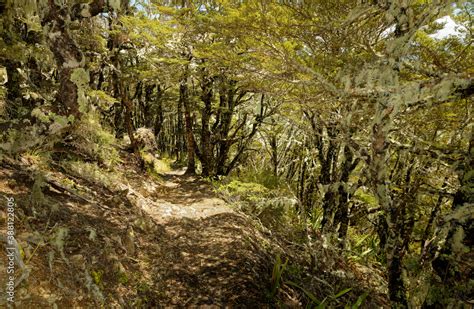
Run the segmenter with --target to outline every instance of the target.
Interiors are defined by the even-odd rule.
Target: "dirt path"
[[[61,308],[142,308],[203,306],[208,307],[269,307],[268,292],[271,272],[271,255],[263,248],[267,245],[264,237],[258,233],[251,220],[233,210],[214,194],[209,184],[198,178],[184,176],[182,170],[164,175],[161,181],[135,168],[130,164],[124,164],[121,178],[112,178],[117,185],[109,187],[57,170],[48,174],[49,182],[72,188],[59,191],[48,185],[43,190],[43,203],[35,205],[36,215],[24,215],[31,211],[32,183],[27,167],[0,168],[0,194],[14,197],[18,207],[18,215],[28,220],[16,225],[19,242],[25,253],[24,260],[28,265],[29,277],[17,288],[16,308],[50,308],[52,303]],[[6,259],[2,254],[0,266],[5,265]],[[7,216],[2,210],[0,220]]]
[[[148,192],[148,197],[153,199],[156,204],[154,207],[145,209],[157,222],[165,223],[171,220],[184,218],[195,219],[206,218],[217,214],[228,213],[234,213],[222,199],[217,198],[210,188],[210,185],[196,177],[188,176],[184,176],[184,170],[177,170],[167,173],[163,178],[164,182],[159,186],[152,187],[144,185]]]
[[[221,199],[217,197],[206,182],[195,177],[184,176],[184,170],[169,173],[163,177],[164,182],[159,186],[140,184],[146,191],[141,193],[154,203],[142,203],[142,209],[163,226],[163,232],[156,243],[150,245],[146,252],[152,252],[152,290],[159,294],[154,296],[160,300],[159,305],[187,306],[196,305],[203,305],[249,307],[268,307],[267,293],[269,289],[271,268],[269,264],[269,254],[262,249],[265,245],[265,239],[257,233],[250,220],[234,211]]]

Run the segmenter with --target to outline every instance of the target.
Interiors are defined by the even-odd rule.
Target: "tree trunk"
[[[396,104],[402,104],[385,96],[377,97],[376,109],[372,126],[371,158],[368,163],[370,176],[371,189],[384,213],[379,217],[381,225],[379,233],[385,237],[385,244],[382,249],[385,256],[388,279],[389,299],[393,308],[407,308],[408,304],[405,285],[402,275],[403,271],[403,259],[405,252],[403,229],[401,228],[404,223],[403,208],[399,201],[393,200],[388,183],[389,178],[387,171],[390,164],[390,159],[388,137],[396,112]],[[403,49],[403,45],[408,43],[410,37],[406,35],[410,28],[406,2],[389,1],[399,12],[395,17],[394,40],[401,46],[396,49],[386,50],[393,63],[379,69],[387,69],[384,74],[391,74],[391,80],[386,82],[386,86],[395,86],[399,75],[400,56],[399,51]],[[384,5],[388,3],[380,0],[379,4]]]
[[[144,126],[148,128],[152,128],[153,126],[153,119],[154,121],[153,115],[151,112],[152,101],[153,93],[157,85],[153,84],[152,85],[148,85],[145,87],[144,108],[143,112],[144,114]]]
[[[471,283],[474,276],[474,270],[472,266],[472,261],[474,245],[474,142],[474,128],[472,128],[469,146],[463,163],[460,167],[459,173],[460,187],[454,197],[452,211],[447,217],[445,225],[441,229],[440,234],[447,230],[447,235],[437,256],[431,263],[434,270],[438,277],[433,279],[429,294],[424,306],[426,308],[439,308],[468,307],[474,296]]]
[[[165,152],[165,143],[163,139],[163,135],[162,132],[164,119],[163,108],[162,97],[163,99],[164,90],[159,84],[157,87],[157,95],[155,103],[157,107],[155,112],[154,114],[153,127],[155,136],[157,140],[158,150],[159,148],[160,152]]]
[[[326,128],[328,134],[327,151],[324,151],[323,139],[320,136],[318,143],[318,156],[320,161],[321,167],[320,181],[321,185],[327,186],[327,190],[325,193],[323,200],[323,218],[321,222],[322,230],[324,234],[332,234],[335,230],[336,226],[334,221],[337,208],[337,188],[334,188],[333,184],[338,180],[336,178],[335,180],[336,172],[335,168],[337,159],[337,154],[339,150],[339,146],[335,139],[338,131],[334,123]],[[318,132],[322,135],[322,129]]]
[[[65,116],[72,115],[79,119],[80,115],[80,99],[79,95],[82,87],[89,83],[89,76],[88,71],[84,70],[85,60],[81,50],[71,36],[69,32],[69,23],[74,20],[89,18],[97,15],[109,9],[108,4],[106,0],[96,0],[89,3],[82,3],[76,4],[71,7],[67,5],[60,6],[55,0],[48,0],[48,4],[47,9],[42,17],[41,24],[44,30],[49,34],[47,38],[48,44],[54,56],[59,72],[59,88],[55,100],[55,111],[59,114]]]
[[[261,125],[265,116],[264,113],[263,100],[264,102],[264,94],[262,94],[261,101],[261,105],[260,114],[256,117],[255,121],[252,126],[250,133],[240,140],[240,144],[237,148],[235,156],[229,162],[223,175],[227,176],[241,161],[246,150],[248,150],[249,145],[253,139],[253,138],[258,131],[258,129]]]
[[[8,80],[5,86],[7,89],[7,93],[6,97],[7,101],[12,102],[12,103],[21,98],[21,93],[20,89],[21,77],[17,69],[20,68],[21,64],[20,62],[13,61],[9,59],[5,59],[2,63],[5,67],[7,71]]]
[[[278,177],[278,168],[279,160],[278,155],[277,138],[275,134],[272,134],[269,140],[269,144],[271,153],[272,171],[274,177]]]
[[[124,83],[123,77],[119,80],[120,88],[121,102],[125,110],[125,116],[124,120],[127,133],[130,139],[132,149],[134,153],[138,154],[138,146],[135,139],[134,134],[135,130],[133,124],[133,102],[130,98],[127,89]]]
[[[339,174],[339,178],[340,186],[339,184],[338,194],[339,200],[337,205],[337,209],[335,214],[334,223],[338,229],[338,236],[341,241],[340,244],[344,247],[348,226],[349,220],[348,216],[349,208],[350,190],[345,186],[348,186],[349,180],[350,175],[357,166],[360,160],[359,158],[353,159],[354,154],[348,145],[344,145],[344,161],[340,164],[342,165],[341,170]]]
[[[78,86],[71,78],[74,71],[84,67],[84,58],[80,49],[70,35],[68,29],[69,15],[68,6],[61,7],[53,0],[48,0],[48,10],[43,18],[42,23],[43,28],[48,30],[48,44],[54,56],[59,72],[59,88],[55,100],[55,112],[64,116],[72,115],[78,118],[80,117],[78,98]]]
[[[444,200],[444,196],[440,194],[438,197],[437,201],[430,214],[430,216],[428,222],[422,235],[422,237],[420,243],[421,247],[420,260],[422,263],[423,261],[429,241],[428,240],[433,231],[433,226],[440,210],[443,202]],[[441,190],[445,189],[447,185],[448,177],[445,177],[443,184],[440,189]]]
[[[388,152],[387,134],[390,122],[390,115],[394,106],[383,107],[385,106],[379,103],[375,119],[380,120],[372,126],[373,137],[372,146],[372,156],[370,164],[370,168],[372,185],[372,190],[384,212],[384,216],[380,217],[381,223],[379,234],[383,234],[385,246],[382,249],[385,254],[388,279],[389,298],[393,308],[407,308],[406,290],[404,284],[402,276],[402,270],[403,266],[402,261],[405,251],[402,245],[403,241],[400,234],[399,227],[400,216],[398,207],[392,200],[386,180],[387,178],[387,167],[389,163]]]
[[[193,121],[191,113],[191,108],[189,100],[188,91],[187,78],[184,78],[180,85],[180,98],[182,101],[184,109],[185,130],[186,140],[187,161],[187,165],[186,174],[189,175],[193,175],[196,173],[195,168],[195,145],[193,129]]]
[[[180,97],[178,101],[177,108],[177,118],[176,139],[176,148],[175,146],[176,161],[180,162],[182,159],[182,155],[184,151],[184,138],[183,117],[183,108],[184,102],[183,104],[184,97],[182,92],[181,85],[180,86]],[[186,88],[185,91],[186,93]]]
[[[225,175],[229,172],[226,164],[229,158],[229,154],[230,148],[234,141],[229,137],[230,129],[235,107],[240,96],[236,98],[235,81],[229,80],[224,80],[224,85],[221,89],[220,96],[220,104],[218,112],[217,111],[216,121],[213,127],[215,132],[217,146],[216,167],[216,175]],[[239,130],[240,126],[237,126],[235,134]]]
[[[205,76],[201,86],[202,92],[201,99],[204,104],[204,106],[201,111],[201,147],[202,157],[201,161],[202,167],[202,175],[205,177],[212,175],[214,171],[213,152],[213,148],[211,142],[211,134],[209,126],[212,109],[212,100],[213,94],[212,90],[213,80]]]

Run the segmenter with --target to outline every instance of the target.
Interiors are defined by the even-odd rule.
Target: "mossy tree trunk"
[[[55,111],[59,114],[65,116],[72,115],[79,119],[81,113],[80,110],[79,94],[81,85],[90,83],[88,73],[84,70],[85,66],[85,58],[82,52],[71,35],[69,28],[71,22],[93,17],[109,9],[107,0],[96,0],[90,3],[79,3],[71,6],[65,5],[59,5],[55,0],[48,0],[46,9],[43,13],[41,23],[47,35],[48,44],[54,56],[59,72],[59,87],[55,101]]]
[[[445,223],[438,233],[441,237],[442,245],[436,256],[431,263],[437,277],[433,278],[431,284],[429,293],[424,305],[425,308],[443,308],[468,306],[474,297],[474,293],[472,287],[472,279],[474,275],[474,197],[474,128],[472,128],[469,144],[464,161],[459,166],[458,175],[459,173],[460,186],[454,197],[452,209],[448,216],[445,219]]]
[[[390,162],[388,134],[395,116],[395,104],[400,104],[400,102],[395,102],[388,97],[378,97],[376,103],[376,109],[372,126],[371,156],[368,164],[371,177],[371,188],[379,204],[383,211],[383,215],[380,219],[384,230],[380,231],[384,236],[384,247],[381,249],[385,256],[388,281],[389,298],[393,308],[407,308],[408,304],[405,286],[403,276],[403,258],[405,254],[404,242],[400,233],[399,229],[401,221],[401,217],[399,205],[393,201],[388,183],[388,176],[387,169]],[[402,49],[407,42],[403,38],[407,33],[409,29],[409,19],[406,5],[389,2],[379,1],[378,4],[381,9],[397,10],[398,14],[394,16],[395,22],[394,41],[401,45],[398,48]],[[385,65],[387,77],[387,86],[392,86],[397,80],[399,61],[399,55],[395,52],[388,50],[388,56],[391,64]]]
[[[48,34],[47,38],[51,51],[53,52],[59,73],[59,88],[56,96],[55,105],[55,110],[58,114],[67,116],[72,115],[79,118],[78,85],[73,81],[71,77],[74,70],[84,67],[84,56],[69,32],[69,24],[71,15],[67,6],[60,6],[53,0],[48,0],[48,10],[42,21],[42,25]]]

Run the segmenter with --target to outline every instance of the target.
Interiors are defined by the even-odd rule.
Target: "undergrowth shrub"
[[[368,230],[364,233],[362,233],[353,227],[349,227],[348,231],[348,235],[346,245],[346,249],[349,254],[349,258],[360,263],[368,264],[373,263],[380,262],[380,258],[378,255],[378,251],[379,241],[377,235],[373,229]]]
[[[114,135],[103,127],[100,122],[100,117],[98,113],[93,111],[90,111],[82,116],[81,120],[77,124],[71,135],[70,142],[75,148],[79,152],[108,167],[112,166],[120,161],[119,155],[115,146],[117,143]]]
[[[231,195],[240,197],[243,200],[254,200],[255,198],[262,197],[266,196],[270,191],[264,186],[258,183],[250,182],[244,182],[237,180],[231,180],[229,183],[222,186],[221,189],[228,191]]]
[[[117,172],[107,171],[97,165],[97,163],[93,163],[80,161],[75,161],[71,160],[69,161],[65,161],[61,164],[67,171],[73,175],[87,180],[93,183],[99,184],[104,186],[110,189],[114,189],[116,184],[121,181],[121,177]]]
[[[0,133],[0,160],[2,155],[8,155],[15,156],[26,152],[35,150],[40,149],[48,149],[52,143],[54,136],[49,141],[44,137],[43,132],[44,128],[38,125],[34,125],[32,126],[25,123],[21,130],[12,128]]]
[[[45,215],[45,209],[42,207],[47,204],[47,200],[45,195],[44,195],[42,190],[46,185],[44,174],[40,172],[34,172],[34,182],[31,191],[29,199],[29,209],[25,212],[29,215],[35,216],[38,214]]]
[[[243,182],[260,184],[269,189],[280,189],[281,185],[280,178],[274,175],[270,170],[266,169],[262,169],[257,171],[248,169],[245,169],[239,173],[238,179]]]
[[[289,226],[289,223],[293,221],[296,216],[295,208],[296,200],[292,198],[282,195],[280,191],[276,190],[271,190],[261,184],[252,182],[245,182],[234,179],[225,179],[214,184],[217,192],[225,197],[225,199],[231,202],[239,208],[245,213],[257,218],[264,226],[273,230],[277,230]]]
[[[172,170],[171,165],[172,165],[172,161],[168,158],[164,158],[158,159],[153,155],[144,149],[143,148],[140,152],[140,156],[142,159],[144,163],[147,173],[153,176],[158,176],[166,173]]]
[[[292,198],[275,196],[277,197],[263,198],[258,201],[248,210],[258,217],[261,222],[266,226],[276,229],[282,226],[285,226],[292,221],[296,216],[295,209],[295,205],[296,201]]]

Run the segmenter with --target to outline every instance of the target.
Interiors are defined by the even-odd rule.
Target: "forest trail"
[[[269,290],[271,268],[268,264],[269,255],[262,247],[263,237],[259,235],[248,219],[234,211],[221,199],[216,196],[208,183],[196,177],[184,175],[185,170],[174,170],[163,175],[163,184],[155,187],[143,183],[139,186],[148,191],[148,197],[154,201],[153,205],[144,203],[143,210],[163,226],[163,233],[159,242],[159,250],[153,250],[154,265],[152,273],[155,289],[160,292],[161,304],[186,306],[199,305],[209,305],[218,306],[229,305],[266,307],[268,303],[267,295]]]
[[[164,182],[159,186],[151,186],[146,184],[142,184],[147,192],[145,194],[152,198],[158,205],[151,207],[143,207],[156,221],[163,223],[169,222],[170,220],[187,218],[190,219],[202,219],[215,215],[225,213],[234,213],[222,199],[216,197],[207,183],[197,177],[184,175],[185,169],[169,171],[162,176]]]
[[[231,208],[213,192],[211,186],[202,179],[183,175],[183,170],[173,171],[159,177],[149,175],[129,164],[123,164],[121,181],[116,182],[118,190],[87,180],[85,176],[72,175],[60,169],[52,170],[47,174],[43,191],[43,203],[35,205],[35,215],[29,214],[28,224],[16,224],[17,240],[24,252],[23,258],[29,272],[24,282],[17,290],[16,303],[17,308],[50,308],[53,303],[60,308],[91,308],[103,305],[107,307],[145,308],[167,306],[202,306],[210,308],[227,306],[267,308],[272,301],[268,296],[271,283],[271,242],[261,234],[250,219]],[[16,165],[0,166],[0,194],[15,197],[19,212],[30,211],[33,183],[27,174],[33,175],[31,167]],[[20,275],[25,270],[16,270]]]

